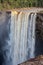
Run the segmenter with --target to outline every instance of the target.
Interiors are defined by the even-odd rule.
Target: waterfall
[[[36,13],[32,13],[28,12],[30,13],[26,12],[27,13],[23,12],[17,12],[15,11],[11,13],[11,19],[10,32],[10,39],[9,43],[11,44],[10,55],[11,53],[12,62],[13,64],[11,65],[16,65],[29,59],[30,58],[36,57],[35,56],[34,52],[35,50],[35,25],[36,17]]]
[[[27,35],[28,39],[27,37],[28,41],[27,39],[28,42],[28,50],[30,53],[29,57],[31,58],[35,57],[34,50],[35,52],[35,26],[36,16],[36,12],[35,14],[31,14],[30,19],[28,22],[28,34],[27,32],[28,36]]]

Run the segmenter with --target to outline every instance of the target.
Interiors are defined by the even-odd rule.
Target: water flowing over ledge
[[[27,12],[25,13],[21,12],[17,12],[15,11],[11,13],[11,22],[10,31],[11,29],[10,34],[10,41],[12,48],[11,52],[13,63],[13,65],[17,65],[17,64],[25,61],[29,59],[29,58],[33,58],[35,56],[34,52],[35,48],[35,25],[36,17],[36,13],[31,13]]]
[[[2,48],[1,49],[3,50],[1,51],[4,57],[4,61],[3,65],[16,65],[23,62],[28,60],[28,59],[36,57],[35,56],[35,26],[36,22],[37,12],[32,11],[34,10],[30,11],[23,11],[25,10],[21,11],[16,10],[12,11],[11,11],[10,16],[8,11],[6,12],[9,14],[3,13],[2,14],[4,14],[2,18],[0,18],[0,32],[1,30],[0,35],[0,43],[2,44]],[[1,16],[1,13],[0,15]],[[3,17],[4,17],[4,18],[3,19]],[[2,43],[2,41],[3,41],[3,42]],[[4,46],[4,44],[5,44],[5,45]]]

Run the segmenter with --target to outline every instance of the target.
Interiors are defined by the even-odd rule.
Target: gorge
[[[30,58],[34,58],[39,55],[43,54],[43,13],[40,13],[38,12],[43,10],[41,9],[37,9],[35,10],[30,10],[30,11],[28,10],[24,10],[20,11],[22,10],[18,11],[20,10],[10,11],[12,12],[8,11],[4,12],[0,12],[0,62],[1,60],[0,65],[18,65],[18,64],[26,61],[30,59]]]

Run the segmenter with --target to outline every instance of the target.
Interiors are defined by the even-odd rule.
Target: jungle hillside
[[[0,0],[0,9],[12,9],[17,8],[30,7],[43,7],[43,0]]]

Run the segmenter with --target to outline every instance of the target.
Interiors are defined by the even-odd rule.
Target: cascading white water
[[[32,58],[36,55],[34,54],[35,46],[35,25],[36,17],[36,13],[34,14],[35,13],[31,14],[30,20],[28,22],[28,45],[29,49],[28,47],[30,54],[30,56],[28,57]]]
[[[36,21],[36,13],[31,13],[31,14],[27,12],[26,13],[23,13],[23,12],[16,12],[17,11],[11,13],[11,26],[10,26],[10,43],[11,43],[11,57],[12,57],[12,60],[13,60],[12,63],[13,63],[12,65],[16,65],[27,60],[27,57],[28,57],[28,60],[29,58],[33,58],[36,55],[34,54],[34,50],[35,50],[35,21]],[[28,56],[29,56],[29,57]]]

